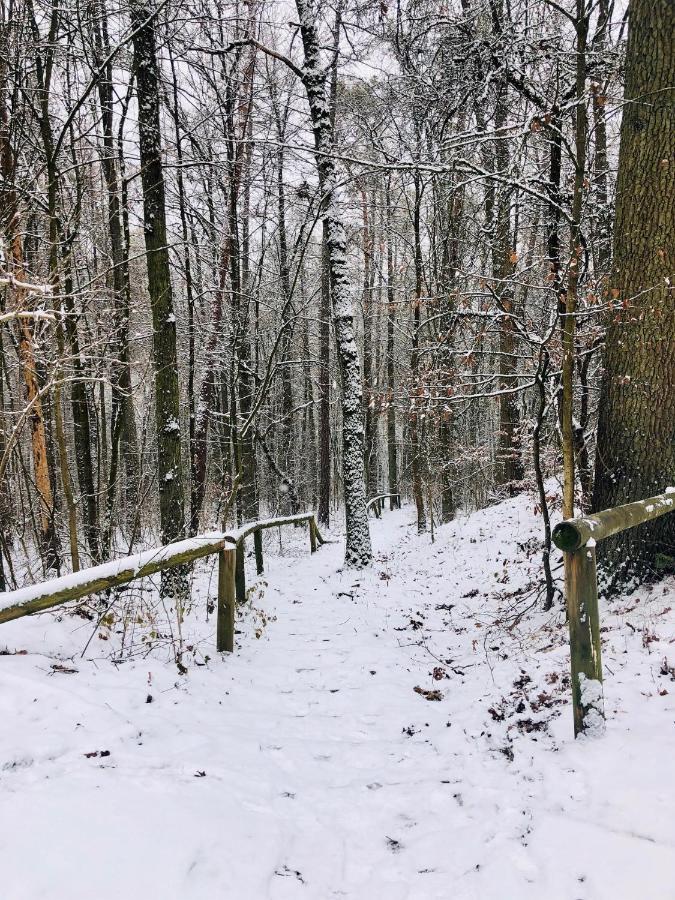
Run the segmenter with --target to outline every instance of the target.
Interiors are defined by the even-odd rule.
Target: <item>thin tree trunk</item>
[[[373,255],[374,249],[373,228],[369,220],[368,199],[366,188],[360,184],[362,220],[362,245],[364,261],[362,296],[363,326],[363,372],[364,394],[364,423],[365,465],[367,493],[368,497],[374,496],[378,493],[377,476],[377,458],[375,394],[373,348],[372,333],[373,323],[372,311],[373,307],[372,298],[374,285],[373,268]]]
[[[417,512],[417,525],[418,533],[424,533],[427,527],[422,479],[422,446],[420,438],[419,414],[420,404],[417,396],[423,394],[423,389],[419,383],[419,339],[421,323],[422,273],[421,227],[420,225],[422,189],[420,175],[416,172],[414,178],[415,191],[413,219],[415,285],[413,303],[412,341],[411,364],[411,408],[409,424],[411,440],[411,465],[413,494]]]
[[[518,385],[514,328],[512,317],[515,313],[513,288],[510,280],[514,272],[514,249],[511,237],[511,190],[503,184],[497,189],[493,243],[493,275],[496,285],[495,289],[501,314],[499,337],[499,387],[502,392],[499,398],[499,425],[496,474],[496,483],[515,493],[524,476],[519,434],[519,421],[518,394],[510,393]],[[497,171],[504,177],[509,165],[508,139],[503,133],[508,123],[508,99],[506,82],[498,85],[495,118],[495,129],[497,136],[495,146],[495,162]]]
[[[570,230],[570,252],[567,290],[564,297],[564,311],[561,317],[562,343],[562,407],[561,412],[563,467],[563,496],[562,511],[565,518],[574,516],[575,479],[574,398],[574,382],[577,302],[583,250],[581,243],[581,221],[585,176],[587,120],[585,88],[586,84],[586,50],[588,27],[588,12],[585,0],[578,0],[575,24],[577,40],[576,45],[576,101],[575,124],[575,170],[572,206],[572,222]]]
[[[318,522],[326,526],[330,526],[331,462],[330,433],[330,345],[331,341],[330,286],[330,278],[328,254],[328,232],[326,219],[322,225],[321,286],[321,295],[319,315],[319,375],[318,379],[319,397],[319,473],[318,496]]]
[[[387,450],[388,472],[388,490],[391,495],[399,494],[396,428],[396,406],[395,393],[396,389],[395,372],[395,330],[396,318],[393,222],[391,191],[391,178],[387,177],[386,185],[387,261],[387,336],[386,359],[387,383]],[[390,499],[390,509],[394,509],[396,501],[392,495]]]

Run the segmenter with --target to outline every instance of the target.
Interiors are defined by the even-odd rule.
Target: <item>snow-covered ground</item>
[[[242,614],[236,655],[219,657],[213,647],[215,621],[205,621],[206,599],[216,588],[211,566],[202,566],[194,588],[195,605],[184,626],[186,675],[171,661],[162,625],[139,621],[130,660],[118,662],[119,621],[97,622],[57,612],[0,626],[0,669],[0,899],[5,900],[282,900],[286,898],[377,900],[673,900],[675,891],[675,667],[675,586],[672,581],[602,607],[607,733],[599,739],[573,741],[569,699],[566,627],[559,606],[551,615],[540,612],[538,527],[529,497],[521,497],[438,529],[435,543],[416,535],[409,508],[371,523],[377,560],[368,572],[340,571],[343,549],[338,541],[309,557],[305,530],[284,529],[283,544],[268,534],[267,574],[257,582],[250,568],[251,606]]]

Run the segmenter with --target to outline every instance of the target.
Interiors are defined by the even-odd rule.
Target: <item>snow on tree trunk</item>
[[[296,0],[305,57],[302,79],[307,95],[314,131],[317,170],[322,194],[333,316],[342,381],[343,449],[343,473],[346,526],[346,564],[359,566],[368,564],[372,558],[369,527],[366,508],[361,367],[355,333],[353,301],[346,256],[346,234],[337,199],[335,162],[332,156],[333,129],[326,71],[321,61],[319,39],[315,23],[317,11],[314,3],[303,0]]]

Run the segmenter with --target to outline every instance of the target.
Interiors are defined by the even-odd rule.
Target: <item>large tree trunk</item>
[[[675,32],[675,8],[670,0],[632,0],[626,64],[625,102],[621,131],[612,283],[617,307],[610,322],[606,340],[605,374],[602,386],[593,506],[596,511],[654,495],[675,483],[675,300],[670,283],[675,266],[675,167],[671,159],[675,140],[675,57],[672,50],[672,37]],[[666,565],[675,566],[675,514],[605,540],[600,547],[602,564],[613,583],[625,582],[632,576],[643,579]]]
[[[346,564],[359,566],[367,564],[373,559],[366,506],[364,460],[364,446],[361,369],[355,331],[352,293],[347,269],[345,228],[337,201],[337,174],[333,155],[333,128],[327,77],[321,57],[319,37],[316,27],[314,5],[304,0],[296,0],[301,29],[305,59],[302,77],[310,109],[316,146],[316,163],[323,203],[323,216],[327,233],[327,251],[333,314],[342,381],[343,451],[343,474],[346,526]]]
[[[153,323],[153,350],[155,370],[155,399],[161,532],[162,544],[177,540],[184,536],[183,471],[181,453],[180,402],[176,338],[176,322],[174,313],[166,227],[165,190],[161,156],[159,78],[152,3],[148,0],[133,0],[131,7],[134,36],[134,59],[139,110],[140,159],[144,206],[144,228],[149,292]],[[183,573],[176,569],[162,574],[162,594],[180,596],[186,589]]]

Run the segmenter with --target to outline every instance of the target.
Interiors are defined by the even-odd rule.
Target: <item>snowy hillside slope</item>
[[[195,583],[195,605],[184,626],[187,673],[176,671],[158,625],[124,662],[117,661],[118,623],[103,625],[61,613],[11,622],[0,630],[0,896],[5,900],[262,900],[352,898],[356,900],[664,900],[675,897],[675,586],[672,581],[601,607],[608,726],[604,738],[573,740],[569,700],[567,633],[559,602],[551,614],[539,611],[539,527],[529,497],[521,497],[438,528],[435,543],[416,535],[410,508],[371,523],[377,562],[363,573],[340,570],[343,548],[337,541],[309,557],[305,532],[269,538],[268,571],[251,592],[251,607],[241,615],[238,652],[221,658],[214,651],[215,620],[205,621],[206,597],[215,590],[212,568],[202,567]]]

